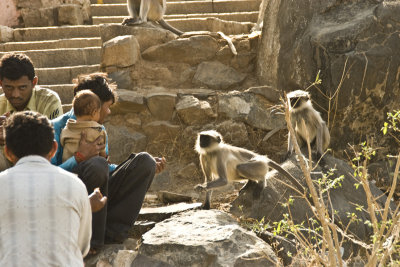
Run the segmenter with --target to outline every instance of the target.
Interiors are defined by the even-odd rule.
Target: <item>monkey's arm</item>
[[[147,22],[147,18],[150,7],[151,2],[149,1],[151,0],[141,0],[140,8],[139,17],[142,23],[143,22]]]
[[[228,182],[226,168],[226,162],[224,165],[224,160],[227,160],[225,159],[221,159],[221,155],[218,155],[217,162],[217,167],[218,177],[217,179],[206,183],[204,186],[205,189],[210,189],[223,186],[227,184]]]
[[[204,183],[208,183],[207,182],[212,180],[212,175],[211,168],[210,164],[207,163],[207,160],[206,160],[204,155],[200,155],[200,162],[201,166],[204,176]]]

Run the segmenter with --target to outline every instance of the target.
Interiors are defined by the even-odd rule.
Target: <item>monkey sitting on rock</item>
[[[123,20],[122,25],[140,24],[150,21],[158,22],[163,28],[168,30],[178,35],[182,35],[183,32],[175,28],[166,22],[163,18],[165,14],[166,8],[166,0],[127,0],[127,5],[128,11],[131,17]]]
[[[221,134],[213,130],[199,132],[197,139],[195,149],[199,154],[201,167],[205,178],[205,183],[198,185],[194,188],[199,189],[207,190],[206,199],[203,206],[204,209],[209,209],[210,207],[212,189],[218,187],[224,186],[230,181],[247,179],[264,182],[269,167],[273,168],[288,178],[293,185],[302,193],[304,193],[304,188],[292,175],[285,170],[277,163],[265,156],[263,156],[249,150],[224,143]]]
[[[321,117],[320,113],[313,108],[310,98],[310,94],[308,92],[301,90],[297,90],[287,94],[288,103],[292,126],[295,131],[297,141],[300,148],[307,146],[307,140],[311,145],[315,145],[317,153],[317,157],[320,158],[328,147],[330,142],[330,134],[325,122]],[[287,156],[289,156],[293,153],[294,149],[290,134],[289,132],[288,139],[288,151]]]

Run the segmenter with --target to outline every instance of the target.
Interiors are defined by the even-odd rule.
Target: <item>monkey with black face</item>
[[[166,8],[166,0],[127,0],[127,5],[128,11],[131,17],[131,18],[124,19],[121,25],[140,24],[150,21],[158,22],[163,28],[169,30],[174,33],[182,36],[183,32],[175,28],[166,22],[163,18],[165,14]]]
[[[206,200],[203,206],[206,209],[210,207],[211,189],[225,185],[230,181],[247,179],[264,182],[269,167],[273,168],[288,178],[293,185],[302,193],[304,193],[304,188],[296,179],[278,164],[267,157],[258,154],[249,150],[224,143],[221,134],[213,130],[199,132],[197,139],[195,149],[199,154],[201,167],[205,178],[205,183],[197,185],[195,189],[203,189],[207,190]]]
[[[296,139],[300,148],[307,146],[308,141],[311,145],[315,144],[318,158],[320,158],[328,147],[330,142],[330,134],[325,122],[321,117],[320,113],[314,109],[311,102],[309,93],[302,90],[297,90],[287,94],[290,116],[291,114],[291,122],[296,135]],[[289,133],[288,142],[288,156],[295,150]]]

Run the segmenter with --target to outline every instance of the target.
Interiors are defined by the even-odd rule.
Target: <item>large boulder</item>
[[[190,211],[172,217],[158,224],[151,230],[143,235],[143,240],[138,252],[138,256],[144,257],[149,260],[147,264],[136,265],[134,260],[132,266],[154,266],[154,261],[158,262],[162,266],[229,266],[275,266],[278,262],[277,258],[270,246],[259,238],[253,233],[241,228],[233,218],[224,212],[213,210],[203,210],[199,211]]]
[[[315,79],[317,72],[321,70],[322,83],[318,89],[312,87],[313,97],[319,105],[328,110],[328,100],[323,94],[335,96],[330,106],[335,108],[329,116],[336,119],[332,122],[332,147],[341,152],[348,143],[359,142],[360,136],[367,135],[383,136],[380,131],[387,112],[397,108],[400,91],[398,70],[400,65],[400,37],[398,33],[400,29],[399,17],[400,1],[373,1],[355,0],[349,1],[331,0],[315,2],[311,0],[299,1],[288,1],[274,0],[267,3],[257,65],[257,75],[261,82],[283,90],[290,90],[308,87]],[[378,138],[379,145],[388,147],[383,138]],[[391,152],[395,152],[398,146],[392,146]],[[381,153],[388,153],[386,149]]]
[[[121,68],[131,66],[137,63],[140,59],[140,49],[139,44],[137,40],[134,36],[130,35],[126,35],[124,36],[119,36],[112,39],[104,43],[102,47],[102,60],[101,65],[104,67],[108,67],[113,66]]]
[[[218,50],[218,44],[217,40],[210,36],[206,35],[200,35],[198,36],[193,36],[189,38],[185,38],[174,40],[164,44],[153,46],[145,50],[142,54],[143,58],[147,60],[161,62],[174,62],[187,63],[193,65],[201,63],[203,61],[213,58]]]
[[[295,191],[283,183],[293,186],[293,184],[286,178],[275,170],[268,173],[266,177],[267,182],[265,188],[260,184],[253,182],[248,183],[241,191],[237,199],[232,203],[231,212],[237,216],[242,216],[255,218],[259,220],[263,218],[267,221],[272,222],[277,222],[284,219],[284,214],[288,212],[288,208],[290,208],[292,218],[295,224],[305,223],[305,227],[314,228],[309,226],[310,218],[314,218],[313,213],[305,199],[296,197],[298,195]],[[329,190],[329,198],[326,192],[322,193],[324,202],[331,216],[335,216],[335,223],[339,225],[343,229],[348,226],[348,232],[362,240],[368,241],[372,233],[372,229],[368,224],[360,223],[371,219],[366,211],[368,206],[365,192],[358,178],[353,177],[354,170],[345,162],[329,155],[325,155],[323,169],[319,166],[312,172],[311,176],[314,181],[322,181],[322,173],[327,174],[330,169],[334,169],[333,175],[328,177],[331,181],[342,176],[344,178],[337,183],[335,187]],[[297,162],[295,154],[280,166],[291,174],[305,187],[307,187],[304,176]],[[384,193],[380,190],[372,183],[369,184],[372,193],[377,199],[378,204],[382,207],[387,199]],[[284,207],[281,205],[288,203],[289,197],[294,197],[293,203]],[[357,221],[349,221],[353,218],[350,214],[356,215]],[[353,251],[350,249],[346,249],[346,254]],[[349,243],[345,245],[352,247]]]
[[[199,124],[203,124],[209,121],[211,119],[216,117],[210,105],[207,101],[201,101],[197,98],[193,96],[183,96],[176,105],[176,109],[179,116],[186,124],[190,125]]]
[[[100,27],[100,32],[103,43],[118,36],[125,35],[134,35],[138,41],[140,46],[140,50],[143,51],[150,47],[168,42],[172,40],[176,39],[176,35],[169,31],[161,28],[155,27],[134,27],[118,25],[108,24],[102,24]]]

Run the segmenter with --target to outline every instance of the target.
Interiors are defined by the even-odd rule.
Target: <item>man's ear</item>
[[[38,81],[38,77],[36,76],[35,76],[32,81],[33,87],[37,85]]]
[[[46,157],[49,161],[53,158],[57,151],[58,145],[58,144],[54,139],[53,141],[52,148]]]
[[[4,153],[7,159],[14,164],[16,164],[16,163],[19,159],[19,158],[15,156],[13,152],[9,149],[8,148],[6,144],[4,148]]]

